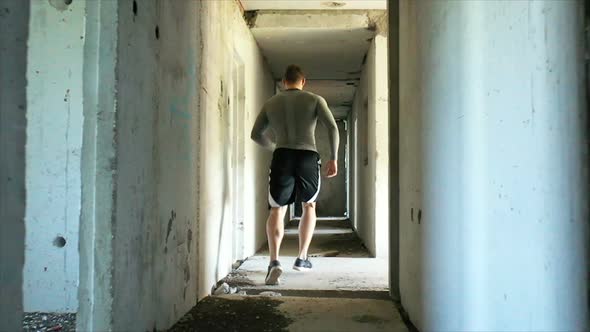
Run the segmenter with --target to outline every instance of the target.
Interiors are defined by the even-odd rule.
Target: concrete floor
[[[334,257],[311,257],[313,268],[310,272],[301,272],[293,270],[292,266],[298,253],[298,238],[297,225],[293,223],[287,225],[281,251],[280,259],[284,270],[281,280],[281,284],[277,286],[268,286],[264,285],[269,259],[267,248],[263,248],[254,256],[249,258],[227,278],[230,286],[237,276],[241,280],[250,280],[249,285],[243,284],[241,289],[254,294],[258,291],[275,290],[291,295],[307,294],[311,291],[319,291],[332,294],[336,291],[360,291],[364,293],[375,293],[373,297],[387,296],[388,282],[387,275],[388,271],[387,260],[383,259],[370,258],[370,254],[350,226],[348,221],[320,221],[317,226],[309,251],[309,256],[337,251],[338,255]]]
[[[388,300],[336,298],[298,297],[276,297],[254,296],[223,295],[206,298],[202,301],[172,328],[169,332],[192,331],[222,332],[231,331],[283,331],[354,332],[359,331],[366,332],[378,331],[401,332],[409,331],[401,319],[394,303]]]
[[[314,268],[309,272],[299,272],[291,269],[298,250],[297,224],[287,225],[281,252],[281,260],[284,270],[281,286],[264,286],[269,258],[267,249],[263,248],[254,256],[249,258],[222,281],[242,292],[240,294],[207,297],[169,331],[368,331],[408,331],[394,302],[389,299],[387,279],[387,260],[370,258],[370,254],[346,222],[340,221],[321,221],[318,225],[309,251],[310,255],[321,253],[339,254],[334,257],[311,257]]]

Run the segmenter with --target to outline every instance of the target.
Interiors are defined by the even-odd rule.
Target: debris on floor
[[[259,296],[268,297],[278,297],[282,296],[282,294],[277,292],[269,291],[264,291],[259,294]]]
[[[327,251],[315,253],[310,254],[309,257],[335,257],[339,255],[340,253],[339,251],[335,250],[329,250],[331,251]]]
[[[225,282],[218,286],[213,293],[213,295],[220,295],[229,294],[230,292],[230,286],[226,283]]]
[[[256,283],[249,278],[248,277],[246,273],[238,270],[233,270],[233,271],[220,281],[220,283],[226,282],[229,286],[234,287],[247,287],[256,286]]]
[[[23,331],[26,332],[67,332],[74,332],[76,324],[76,313],[62,314],[33,312],[35,313],[25,313],[23,321]]]
[[[225,282],[222,282],[221,284],[217,286],[217,288],[213,291],[213,295],[217,296],[222,295],[234,294],[241,295],[246,295],[246,292],[239,289],[239,287],[233,287],[229,285]]]
[[[233,270],[238,269],[245,260],[245,259],[243,260],[238,260],[232,264],[232,268]]]
[[[208,297],[201,301],[187,314],[176,324],[168,332],[201,331],[214,332],[221,331],[226,332],[234,331],[245,332],[254,331],[258,332],[267,331],[287,331],[287,327],[293,322],[276,308],[283,302],[267,297],[251,296],[244,297],[234,296],[216,296],[214,297]]]

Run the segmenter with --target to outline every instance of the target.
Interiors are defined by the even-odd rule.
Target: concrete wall
[[[200,194],[199,263],[199,298],[207,295],[216,281],[225,276],[230,270],[234,258],[232,252],[233,232],[236,228],[232,226],[232,211],[235,203],[243,205],[243,256],[250,256],[266,241],[264,227],[267,214],[268,167],[270,160],[270,153],[257,146],[249,138],[250,130],[263,103],[274,94],[274,82],[270,71],[241,15],[238,5],[233,1],[201,1],[202,64],[200,97],[201,121],[201,152],[203,159],[200,169]],[[240,118],[244,125],[240,140],[244,140],[243,167],[243,192],[232,190],[232,177],[231,156],[233,152],[229,146],[232,117],[230,110],[232,73],[236,59],[240,59],[244,66],[245,88],[245,112]]]
[[[31,1],[27,60],[27,117],[26,178],[27,194],[26,223],[27,227],[24,278],[24,311],[77,312],[77,289],[79,268],[78,237],[81,197],[81,176],[80,171],[83,115],[82,80],[85,2],[77,1],[68,6],[57,1]]]
[[[388,189],[389,182],[388,157],[388,81],[387,74],[382,68],[387,65],[387,38],[378,34],[373,41],[367,55],[359,86],[355,95],[351,117],[352,137],[355,138],[352,161],[352,180],[354,184],[353,214],[354,224],[358,234],[372,254],[379,257],[385,257],[389,254],[388,243],[389,194]]]
[[[0,5],[0,36],[0,109],[0,263],[0,318],[2,331],[16,331],[22,329],[22,288],[25,242],[25,153],[26,131],[26,42],[28,37],[29,3],[24,1],[1,0]]]
[[[85,101],[82,228],[83,254],[80,292],[81,306],[77,324],[79,330],[159,330],[168,328],[210,291],[212,286],[229,271],[234,260],[250,255],[265,241],[264,230],[269,155],[249,141],[249,131],[263,102],[272,95],[274,81],[235,3],[230,1],[216,2],[179,1],[153,2],[122,0],[103,2],[88,2],[84,75],[86,97]]]
[[[198,34],[199,4],[192,1],[158,2],[118,1],[118,12],[116,144],[116,167],[117,171],[113,252],[113,330],[147,330],[167,328],[196,303],[197,285],[197,242],[193,241],[198,233],[197,195],[198,181],[198,81],[200,50]]]
[[[587,107],[586,116],[586,136],[585,136],[587,148],[586,159],[588,160],[586,164],[586,174],[590,174],[590,6],[586,2],[584,6],[585,12],[585,54],[586,78],[585,82],[586,86],[586,109]],[[588,295],[590,299],[590,283],[588,283]],[[588,280],[590,280],[590,269],[588,269]],[[587,222],[590,223],[590,218]]]
[[[400,280],[402,304],[420,330],[569,331],[588,329],[588,181],[587,166],[588,154],[583,135],[587,121],[583,68],[583,33],[582,2],[566,1],[507,2],[503,1],[446,1],[426,2],[402,1],[400,15],[400,197]]]
[[[115,206],[117,196],[115,192],[117,176],[116,151],[117,71],[118,2],[114,1],[86,1],[85,23],[84,66],[83,70],[84,90],[84,116],[81,166],[82,182],[82,201],[80,219],[80,279],[78,290],[79,307],[76,322],[78,331],[105,331],[112,330],[113,314],[113,237]]]

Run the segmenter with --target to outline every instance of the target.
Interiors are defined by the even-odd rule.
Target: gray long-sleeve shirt
[[[266,102],[256,120],[250,137],[259,144],[269,149],[282,148],[317,151],[315,140],[315,131],[317,119],[329,130],[330,149],[330,160],[337,160],[339,140],[338,129],[334,118],[324,98],[307,91],[291,89],[278,93]],[[273,143],[264,133],[270,127],[277,141]]]

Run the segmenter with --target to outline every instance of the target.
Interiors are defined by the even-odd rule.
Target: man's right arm
[[[251,132],[251,139],[255,141],[255,142],[263,147],[272,151],[275,147],[275,145],[264,133],[268,127],[269,123],[267,115],[264,107],[258,116],[255,122]]]
[[[338,156],[339,140],[339,134],[337,125],[335,120],[324,98],[319,97],[317,108],[317,112],[318,118],[322,123],[328,131],[328,135],[330,143],[330,160],[337,160]]]
[[[328,135],[330,143],[330,160],[326,164],[326,175],[328,178],[336,176],[338,172],[337,167],[337,163],[339,143],[339,134],[337,125],[335,120],[324,98],[319,97],[317,109],[318,118],[326,128],[328,131]]]

